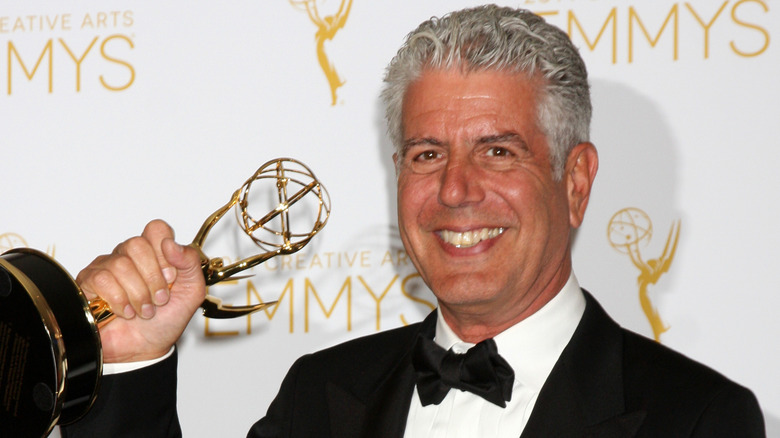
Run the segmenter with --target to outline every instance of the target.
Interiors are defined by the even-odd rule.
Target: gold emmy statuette
[[[32,437],[48,435],[56,424],[68,424],[81,418],[91,407],[95,399],[102,372],[103,363],[99,329],[115,317],[102,299],[89,301],[66,270],[45,253],[28,248],[14,248],[0,255],[0,411],[0,434],[4,436]],[[203,273],[207,285],[218,283],[278,255],[294,253],[304,247],[325,225],[330,213],[330,201],[326,190],[306,165],[293,159],[281,158],[267,162],[233,194],[231,200],[207,218],[190,246],[198,250],[201,256]],[[202,250],[207,235],[214,225],[235,205],[238,221],[243,230],[264,252],[227,265],[222,258],[208,258]],[[229,318],[242,316],[261,309],[274,303],[261,303],[251,306],[224,306],[218,298],[207,295],[201,306],[205,316],[211,318]],[[270,209],[254,215],[249,211],[250,199],[258,201],[251,204],[271,205]],[[315,219],[303,228],[300,223],[301,217]],[[271,191],[273,200],[260,198]]]
[[[680,220],[671,226],[662,255],[655,259],[644,260],[640,250],[640,244],[649,242],[652,237],[653,229],[649,216],[642,210],[635,208],[626,208],[615,213],[609,222],[607,232],[610,243],[616,250],[629,256],[632,262],[640,272],[637,280],[639,287],[639,298],[641,307],[651,326],[656,341],[660,342],[661,334],[669,330],[669,326],[665,325],[657,309],[651,302],[648,291],[649,284],[656,284],[662,275],[669,270],[676,252],[679,239],[680,227]]]

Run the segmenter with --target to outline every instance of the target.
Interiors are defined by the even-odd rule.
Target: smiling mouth
[[[483,241],[494,238],[503,233],[505,228],[482,228],[482,229],[463,232],[459,232],[448,230],[443,230],[439,232],[439,235],[443,241],[458,248],[466,248],[474,246]]]

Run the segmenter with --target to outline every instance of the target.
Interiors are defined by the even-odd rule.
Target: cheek
[[[419,216],[426,201],[429,197],[432,190],[433,183],[417,176],[402,176],[398,179],[398,188],[397,197],[399,220],[402,225],[412,225],[413,221]]]
[[[406,186],[399,182],[397,194],[397,203],[399,223],[403,230],[403,227],[409,218],[409,214],[414,208],[413,204],[414,200],[411,193]]]
[[[503,181],[503,184],[496,185],[496,192],[502,200],[502,204],[508,207],[519,223],[520,229],[533,234],[532,240],[549,238],[548,234],[554,229],[557,229],[562,221],[568,224],[568,206],[565,191],[553,183],[547,183],[539,178],[527,178]]]
[[[421,211],[424,201],[420,191],[424,187],[416,183],[407,177],[401,177],[398,181],[398,191],[397,195],[398,213],[398,218],[400,237],[404,247],[412,263],[420,274],[425,272],[419,261],[425,251],[422,239],[422,234],[420,220]]]

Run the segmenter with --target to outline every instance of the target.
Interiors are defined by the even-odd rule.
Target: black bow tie
[[[498,354],[494,339],[487,339],[475,345],[464,354],[459,354],[445,350],[430,339],[421,335],[418,339],[413,352],[413,363],[417,376],[417,390],[423,406],[440,403],[452,388],[471,392],[503,408],[510,399],[514,378],[514,373],[510,365]]]

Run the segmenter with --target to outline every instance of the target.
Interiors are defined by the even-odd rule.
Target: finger
[[[112,312],[118,316],[128,319],[132,319],[136,314],[134,307],[132,306],[127,292],[122,284],[116,276],[120,274],[116,267],[117,263],[112,261],[112,258],[117,256],[100,256],[78,274],[76,278],[77,283],[81,289],[90,299],[99,298],[105,301],[108,305]],[[137,281],[142,283],[140,276]]]
[[[167,284],[164,278],[158,261],[157,252],[150,241],[144,237],[134,237],[119,245],[115,250],[111,257],[106,260],[106,268],[110,270],[127,294],[129,300],[137,314],[146,319],[153,317],[155,312],[155,305],[157,301],[167,302],[168,293]]]
[[[145,227],[141,235],[149,241],[156,250],[160,251],[159,255],[161,263],[161,265],[165,263],[165,260],[161,252],[161,244],[164,239],[174,239],[175,235],[173,229],[164,220],[156,219],[149,222]]]
[[[146,226],[142,235],[148,239],[153,245],[161,272],[166,283],[166,287],[154,290],[154,302],[158,305],[166,304],[170,297],[169,292],[171,284],[175,281],[177,273],[175,268],[170,265],[163,254],[161,246],[163,240],[174,238],[174,231],[167,223],[161,220],[153,220]]]
[[[164,305],[169,300],[169,285],[172,284],[176,277],[176,269],[170,265],[163,254],[161,246],[164,240],[174,238],[174,231],[167,223],[161,220],[152,220],[145,228],[141,236],[147,240],[151,246],[154,252],[157,266],[152,265],[149,259],[149,265],[145,265],[141,268],[144,275],[148,275],[148,281],[151,288],[152,298],[155,305]],[[151,269],[147,272],[145,269]]]

